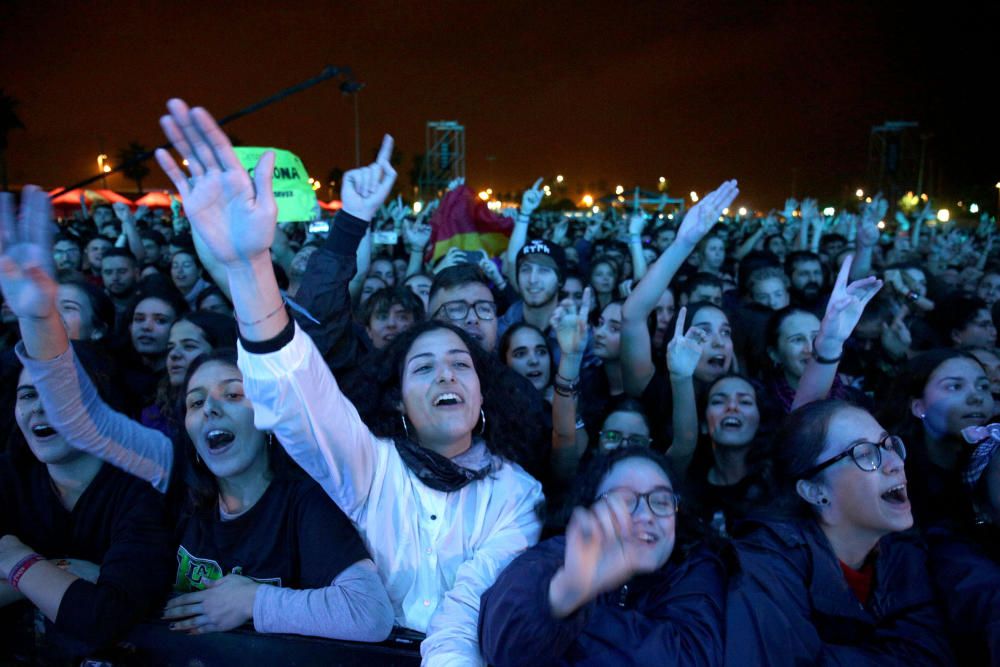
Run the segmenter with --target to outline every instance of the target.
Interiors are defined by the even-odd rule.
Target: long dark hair
[[[771,501],[766,513],[772,517],[788,519],[815,519],[814,509],[798,495],[796,487],[803,474],[813,467],[823,451],[833,417],[844,409],[864,409],[841,399],[823,399],[792,410],[780,424],[773,437],[773,454],[767,462],[765,476]]]
[[[220,491],[217,479],[199,458],[193,442],[182,424],[178,431],[177,437],[183,450],[185,463],[184,480],[192,508],[197,512],[217,512]],[[273,479],[303,479],[306,475],[291,458],[285,453],[284,449],[273,435],[269,435],[267,446],[268,466]],[[228,365],[238,370],[236,351],[232,348],[219,348],[209,353],[200,355],[190,363],[182,386],[186,389],[196,371],[206,363],[215,362]],[[177,405],[177,415],[186,415],[183,391]]]
[[[405,437],[399,406],[402,402],[401,386],[406,356],[418,336],[444,328],[458,336],[470,353],[480,384],[483,400],[482,406],[486,417],[486,426],[483,435],[487,448],[493,453],[523,465],[531,462],[534,455],[531,449],[537,430],[525,416],[538,411],[531,398],[522,391],[521,377],[486,351],[461,329],[449,323],[431,319],[412,326],[400,335],[380,354],[372,356],[351,397],[364,422],[377,437],[388,438]]]

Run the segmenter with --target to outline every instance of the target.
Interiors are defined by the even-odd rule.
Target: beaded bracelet
[[[8,576],[8,582],[14,590],[19,590],[18,584],[25,573],[35,564],[43,560],[42,556],[36,553],[31,553],[20,560],[11,570]]]

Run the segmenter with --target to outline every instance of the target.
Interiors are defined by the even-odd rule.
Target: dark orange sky
[[[740,179],[743,203],[757,207],[779,206],[792,187],[832,200],[863,183],[871,125],[890,120],[917,120],[935,135],[931,144],[934,169],[943,190],[957,196],[996,196],[992,186],[1000,176],[995,115],[985,101],[996,87],[996,10],[939,9],[924,15],[911,4],[876,3],[534,2],[425,2],[285,3],[123,2],[96,3],[7,2],[0,7],[0,86],[22,103],[18,111],[28,130],[11,133],[8,159],[11,183],[39,182],[48,188],[70,183],[94,173],[99,148],[112,155],[131,139],[151,147],[162,140],[156,121],[168,96],[181,96],[221,116],[318,73],[327,64],[350,65],[366,86],[360,97],[362,158],[371,157],[383,131],[393,132],[403,153],[401,180],[406,186],[412,156],[423,151],[425,121],[454,119],[466,125],[469,181],[475,186],[518,191],[541,175],[565,174],[571,194],[598,183],[653,186],[660,174],[671,179],[672,193],[701,192],[729,176]],[[247,145],[272,145],[296,151],[312,174],[323,178],[333,166],[352,167],[354,150],[352,106],[331,81],[227,127]],[[148,186],[167,185],[155,165]],[[110,185],[132,189],[116,175]]]

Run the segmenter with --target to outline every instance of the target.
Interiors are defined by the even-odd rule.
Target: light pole
[[[355,135],[355,167],[361,167],[360,150],[360,135],[359,102],[358,100],[360,91],[365,87],[364,83],[349,80],[340,84],[339,89],[344,94],[353,96],[354,123]]]
[[[103,189],[107,189],[106,174],[111,172],[111,167],[108,161],[108,156],[102,153],[97,156],[97,161],[102,180]]]

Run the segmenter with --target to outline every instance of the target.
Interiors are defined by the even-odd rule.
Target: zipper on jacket
[[[626,603],[628,594],[628,584],[624,584],[620,590],[619,600],[618,607],[622,608],[626,607]]]

